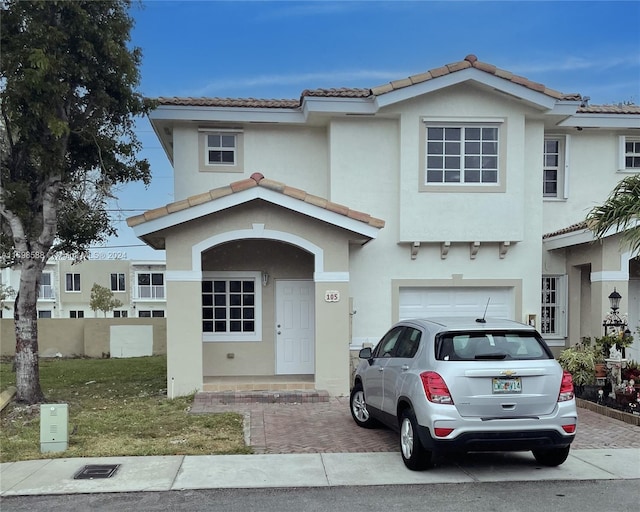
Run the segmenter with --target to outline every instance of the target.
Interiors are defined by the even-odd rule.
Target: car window
[[[401,335],[405,328],[403,326],[399,326],[392,329],[383,337],[376,347],[373,354],[373,358],[391,357],[395,347]]]
[[[407,327],[396,346],[393,356],[400,358],[413,358],[418,350],[419,344],[421,337],[421,331],[413,328]]]
[[[533,332],[516,332],[496,331],[494,332],[464,333],[444,333],[438,336],[436,343],[436,359],[441,360],[483,360],[492,359],[496,360],[505,359],[515,360],[536,359],[549,359],[553,357],[550,351],[542,339]]]

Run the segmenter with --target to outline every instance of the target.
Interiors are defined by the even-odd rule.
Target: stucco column
[[[186,395],[203,389],[203,367],[201,301],[201,280],[197,274],[190,280],[188,275],[177,276],[167,271],[167,394],[169,398]]]
[[[315,283],[316,324],[315,329],[316,340],[315,347],[316,368],[315,373],[315,385],[317,389],[326,390],[332,396],[347,396],[349,391],[349,282],[338,282],[322,281]]]

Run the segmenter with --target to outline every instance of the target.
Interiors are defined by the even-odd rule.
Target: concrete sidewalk
[[[530,452],[470,454],[459,459],[442,461],[433,469],[421,472],[413,472],[405,468],[399,453],[339,453],[190,456],[84,458],[48,459],[0,464],[0,496],[70,494],[224,488],[274,488],[455,483],[511,481],[640,479],[640,450],[633,448],[623,449],[591,449],[573,450],[567,461],[559,467],[549,468],[538,465]],[[119,468],[111,478],[75,480],[73,476],[85,466],[94,465],[119,464]]]

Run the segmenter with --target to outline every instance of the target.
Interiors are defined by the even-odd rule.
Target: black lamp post
[[[606,316],[603,322],[604,334],[606,337],[611,331],[611,334],[622,333],[625,337],[631,334],[627,327],[627,321],[619,316],[618,312],[620,303],[622,297],[614,287],[614,290],[608,297],[610,301],[610,305],[611,311]]]

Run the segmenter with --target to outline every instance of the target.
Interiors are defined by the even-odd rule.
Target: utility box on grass
[[[57,452],[66,451],[68,447],[68,404],[41,404],[40,415],[40,427],[41,453],[50,452]]]

